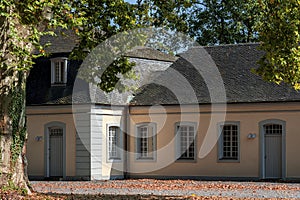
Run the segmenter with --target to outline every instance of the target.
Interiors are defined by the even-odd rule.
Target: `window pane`
[[[54,76],[53,81],[54,79],[54,83],[64,83],[66,82],[65,77],[65,71],[66,67],[65,65],[65,61],[64,59],[60,59],[60,60],[53,61],[54,63],[54,67],[53,71],[54,70],[53,74]]]
[[[60,63],[59,62],[55,62],[55,82],[58,83],[60,82],[61,73],[60,68]]]
[[[61,70],[60,75],[60,80],[59,80],[62,84],[64,81],[64,77],[65,71],[64,67],[65,69],[64,62],[61,62],[60,72]]]
[[[265,134],[270,135],[268,134],[273,135],[281,135],[282,133],[282,125],[278,124],[267,124],[269,125],[264,125],[265,133]]]
[[[50,136],[63,136],[63,129],[61,128],[50,128]]]
[[[155,138],[154,130],[153,126],[149,125],[145,126],[139,127],[137,129],[138,133],[137,144],[137,148],[138,158],[143,159],[153,159],[154,151],[155,151],[154,136]]]
[[[180,151],[180,155],[181,155],[179,159],[194,159],[194,147],[195,149],[194,143],[195,131],[193,126],[183,125],[179,126],[177,128],[178,132],[179,131],[180,145],[179,149]]]
[[[238,126],[236,125],[223,125],[222,128],[222,145],[222,155],[220,159],[238,160],[238,153],[239,149],[238,142]]]
[[[108,147],[109,159],[118,158],[120,157],[119,150],[118,151],[119,145],[119,127],[114,126],[110,126],[112,127],[109,127],[108,142]]]

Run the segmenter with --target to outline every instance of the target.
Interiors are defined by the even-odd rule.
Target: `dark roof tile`
[[[278,85],[274,83],[263,81],[261,77],[251,72],[251,68],[258,68],[257,61],[264,53],[257,49],[258,44],[239,44],[237,45],[227,45],[208,47],[196,47],[179,56],[182,56],[169,68],[159,76],[155,83],[147,86],[139,93],[135,97],[131,103],[137,105],[172,104],[176,104],[211,103],[210,94],[207,85],[197,69],[189,62],[185,58],[198,61],[201,69],[210,70],[210,64],[215,63],[221,75],[225,87],[226,97],[225,101],[229,103],[254,102],[300,101],[300,93],[289,87],[285,84]],[[211,81],[212,91],[218,87],[216,76],[212,76],[207,80]],[[213,60],[208,59],[209,55]],[[183,83],[185,79],[188,83]],[[197,98],[192,98],[194,94]],[[178,74],[174,73],[175,70]]]

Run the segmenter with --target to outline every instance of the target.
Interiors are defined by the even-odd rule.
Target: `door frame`
[[[46,177],[50,177],[50,162],[49,157],[50,159],[49,145],[50,141],[49,132],[49,128],[54,127],[59,127],[63,129],[63,162],[63,179],[67,178],[66,177],[66,124],[61,122],[55,121],[51,122],[50,122],[44,125],[44,136],[45,140],[44,145],[44,176]]]
[[[259,122],[260,148],[260,179],[266,179],[265,174],[266,174],[265,167],[265,158],[264,160],[265,154],[265,138],[264,125],[271,124],[278,124],[282,126],[282,135],[281,139],[282,145],[282,157],[281,161],[282,167],[281,166],[282,171],[282,175],[281,179],[285,180],[286,178],[286,122],[282,120],[278,119],[269,119]]]

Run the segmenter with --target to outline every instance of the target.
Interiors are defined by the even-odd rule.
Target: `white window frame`
[[[141,123],[136,125],[136,152],[136,160],[145,161],[155,161],[156,159],[156,123],[151,123]],[[144,131],[142,136],[141,129],[147,130],[146,131],[145,133]],[[145,143],[144,147],[140,146]],[[152,139],[149,141],[148,137]],[[144,152],[142,149],[142,148],[145,150]],[[152,151],[150,150],[149,152],[149,149],[152,149]]]
[[[240,162],[240,122],[234,121],[230,121],[232,122],[226,121],[228,122],[219,123],[218,126],[218,162]],[[224,142],[223,127],[225,126],[236,126],[237,128],[237,156],[225,157],[224,156]],[[233,150],[233,147],[232,134],[231,132],[230,139],[230,151],[234,151]],[[230,152],[232,153],[234,152]]]
[[[107,162],[117,161],[121,161],[122,159],[122,145],[123,147],[122,133],[119,125],[117,124],[107,124],[106,128],[107,128],[106,142],[107,148]],[[115,156],[111,156],[110,153],[110,141],[111,143],[110,139],[111,139],[110,133],[110,128],[113,128],[111,127],[116,127],[118,129],[117,131],[115,148],[116,154]]]
[[[175,141],[176,147],[175,146],[176,151],[176,161],[190,162],[194,162],[196,161],[197,149],[197,123],[195,122],[178,122],[176,123],[175,124],[175,133],[176,143]],[[183,140],[182,142],[181,132],[179,131],[180,127],[184,127],[184,126],[188,127],[188,129],[191,127],[193,127],[194,132],[192,137],[193,139],[194,140],[190,141],[191,137],[190,136],[186,138],[186,146],[190,146],[186,149],[187,151],[190,147],[191,146],[187,144],[192,144],[193,141],[193,157],[182,157],[183,151],[182,153],[182,148]],[[188,130],[188,134],[189,132],[190,134],[190,130]]]
[[[65,57],[59,57],[55,58],[52,58],[51,61],[51,84],[54,85],[66,84],[67,82],[67,73],[68,59]],[[59,70],[58,69],[58,74],[59,78],[57,78],[62,80],[58,81],[57,82],[56,74],[57,76],[56,69],[57,65],[55,64],[58,64]],[[63,75],[60,73],[63,71]],[[63,70],[60,68],[64,67],[63,68]],[[63,66],[62,65],[63,62]]]

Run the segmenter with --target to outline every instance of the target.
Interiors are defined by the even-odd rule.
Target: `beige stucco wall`
[[[210,113],[210,107],[205,105],[199,107],[189,106],[182,106],[181,108],[174,106],[169,106],[156,108],[144,107],[132,107],[130,110],[131,115],[130,130],[130,135],[135,136],[135,128],[136,124],[146,122],[154,122],[158,124],[157,133],[157,146],[158,152],[155,161],[137,161],[132,153],[129,157],[129,168],[131,172],[142,172],[137,175],[168,176],[199,176],[230,177],[260,177],[260,167],[259,122],[269,119],[279,119],[286,122],[286,178],[300,178],[300,158],[298,155],[299,150],[300,132],[298,127],[300,116],[300,103],[280,103],[268,104],[259,103],[255,104],[228,104],[225,121],[236,121],[240,123],[240,158],[239,162],[227,163],[218,162],[218,145],[214,143],[213,147],[205,157],[201,158],[197,157],[196,161],[192,162],[186,161],[175,161],[175,144],[172,140],[175,134],[175,123],[183,120],[198,123],[196,151],[198,153],[206,134],[217,136],[218,130],[217,123],[222,122],[217,120],[213,122],[211,116],[220,118],[224,110],[221,106],[216,108],[212,116]],[[134,137],[130,138],[130,148],[134,150],[136,142]],[[248,133],[256,133],[256,139],[247,139]],[[212,128],[208,130],[210,121],[212,124]],[[200,108],[200,115],[197,117],[198,110]],[[153,169],[159,169],[154,171]]]
[[[74,124],[71,106],[31,106],[26,109],[27,118],[28,136],[27,150],[28,168],[28,172],[29,176],[44,176],[45,168],[44,163],[45,157],[44,159],[45,151],[44,153],[45,137],[45,124],[52,122],[60,122],[66,124],[66,176],[75,176],[75,156],[76,150],[75,146],[76,142],[76,132]],[[38,136],[42,136],[42,141],[37,141],[34,139]]]
[[[196,153],[198,154],[206,135],[217,137],[218,129],[217,123],[224,121],[220,118],[224,112],[224,108],[217,106],[211,119],[210,106],[204,105],[199,107],[191,106],[168,106],[155,108],[146,106],[130,108],[130,119],[127,125],[129,129],[128,133],[131,135],[129,142],[130,152],[127,159],[128,169],[130,173],[139,172],[139,176],[147,175],[156,176],[187,176],[232,177],[260,177],[260,165],[259,122],[269,119],[279,119],[286,122],[286,178],[300,178],[300,158],[298,154],[300,147],[299,143],[300,139],[300,135],[298,126],[300,117],[300,103],[280,103],[268,104],[258,103],[256,104],[231,104],[227,106],[225,121],[234,121],[240,123],[240,157],[239,162],[227,163],[218,162],[218,145],[213,142],[212,148],[203,158],[197,157],[196,161],[175,161],[175,143],[174,139],[175,131],[175,123],[180,121],[193,122],[198,125],[196,140]],[[66,176],[75,176],[76,172],[76,157],[76,132],[73,120],[71,106],[33,106],[27,108],[27,118],[29,137],[28,136],[27,155],[29,161],[28,172],[30,176],[44,176],[44,131],[44,125],[51,122],[61,122],[66,124]],[[101,110],[102,118],[102,130],[103,134],[102,141],[102,177],[121,176],[123,175],[125,157],[119,162],[109,162],[107,159],[107,129],[108,125],[121,125],[124,119],[122,116],[122,110],[112,112],[108,109]],[[135,156],[136,142],[135,138],[136,130],[136,124],[145,122],[155,122],[157,126],[157,146],[158,152],[155,157],[155,161],[138,161]],[[248,133],[256,133],[256,139],[247,139]],[[38,141],[35,140],[36,136],[43,136],[43,141]]]
[[[116,126],[121,127],[122,117],[121,118],[122,112],[122,110],[117,111],[113,112],[109,110],[106,110],[105,115],[103,115],[102,122],[102,135],[103,133],[102,142],[102,153],[103,151],[102,158],[102,177],[106,177],[109,178],[113,176],[123,176],[123,171],[124,165],[123,160],[124,162],[123,152],[121,152],[121,160],[113,161],[111,161],[107,158],[108,154],[107,149],[108,149],[107,145],[108,137],[107,139],[108,133],[107,135],[108,127],[111,126]],[[122,137],[119,139],[123,140],[120,142],[124,142]]]

